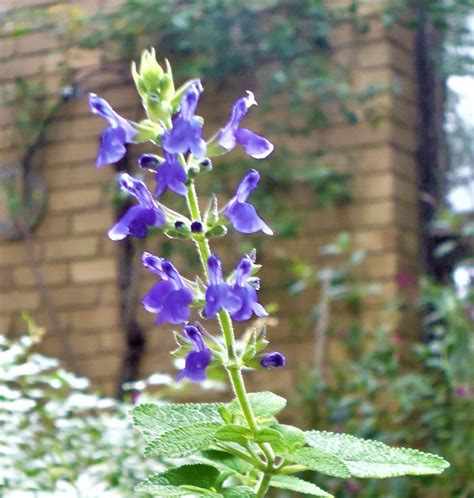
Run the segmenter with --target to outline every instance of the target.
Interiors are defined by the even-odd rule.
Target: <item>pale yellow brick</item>
[[[58,39],[46,31],[42,31],[40,32],[28,33],[15,38],[15,48],[16,56],[23,56],[27,54],[49,50],[52,50],[58,47]]]
[[[49,264],[41,264],[38,269],[41,275],[41,278],[44,283],[48,285],[53,285],[65,283],[68,279],[68,265],[65,263],[54,263]],[[29,287],[37,285],[37,280],[32,270],[28,265],[15,268],[12,272],[14,277],[15,285],[18,287]]]
[[[78,164],[59,168],[51,168],[47,169],[42,173],[49,186],[53,189],[59,189],[63,187],[79,187],[89,185],[96,186],[102,184],[107,184],[111,182],[113,178],[113,168],[94,168],[92,164]]]
[[[71,324],[73,328],[83,330],[89,330],[94,329],[101,330],[104,328],[109,328],[118,325],[118,308],[113,306],[107,307],[102,306],[84,310],[70,312]]]
[[[79,283],[100,282],[109,281],[116,278],[116,262],[114,258],[97,258],[89,261],[73,262],[71,265],[71,273],[73,282]]]
[[[64,214],[59,215],[49,214],[44,217],[40,222],[35,231],[35,235],[39,237],[48,237],[67,234],[69,230],[69,219],[68,215]]]
[[[93,305],[97,302],[98,294],[98,288],[95,286],[79,286],[69,286],[58,289],[50,290],[49,294],[53,303],[56,308],[62,308],[81,307]]]
[[[73,231],[78,233],[97,232],[103,233],[113,225],[113,221],[111,209],[102,209],[100,210],[81,213],[73,216]]]
[[[40,296],[38,292],[20,291],[15,290],[13,291],[0,293],[0,312],[4,311],[8,312],[32,310],[36,309],[40,303]]]
[[[82,209],[87,209],[99,204],[101,199],[101,191],[100,187],[88,187],[86,188],[80,188],[72,190],[64,190],[51,192],[49,200],[49,211],[61,212]]]
[[[97,237],[71,237],[66,239],[50,240],[44,242],[44,258],[48,261],[66,259],[72,259],[76,257],[94,256],[97,253],[98,241]]]
[[[23,242],[8,242],[2,241],[0,244],[0,266],[10,266],[13,264],[18,264],[23,263],[26,259],[26,250],[25,246]]]

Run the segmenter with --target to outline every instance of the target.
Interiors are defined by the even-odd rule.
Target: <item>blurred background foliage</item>
[[[472,333],[474,318],[474,298],[472,282],[461,293],[452,280],[442,283],[423,277],[419,283],[412,275],[400,275],[400,298],[380,310],[380,327],[369,327],[362,321],[363,299],[379,290],[360,278],[359,266],[365,257],[344,233],[332,245],[325,248],[322,266],[316,268],[303,261],[291,261],[294,277],[288,289],[293,294],[317,289],[319,298],[306,325],[314,332],[315,354],[313,363],[302,369],[295,404],[306,426],[339,430],[396,444],[419,447],[442,455],[452,463],[448,473],[435,479],[396,479],[385,482],[320,483],[341,497],[413,498],[423,496],[468,498],[474,495],[472,468],[472,422],[473,404]],[[49,9],[18,9],[0,19],[1,30],[18,35],[46,27],[64,43],[64,93],[47,109],[44,84],[18,80],[14,94],[5,96],[4,103],[16,103],[18,143],[27,148],[36,145],[51,117],[80,88],[68,63],[68,48],[100,50],[103,71],[112,63],[137,57],[143,46],[154,45],[161,54],[173,59],[177,79],[200,76],[219,89],[237,75],[255,73],[264,108],[269,110],[285,101],[291,105],[294,117],[272,125],[272,133],[307,135],[328,126],[327,104],[335,105],[341,117],[351,123],[375,119],[369,105],[372,96],[395,89],[371,86],[359,93],[353,91],[344,68],[331,62],[331,32],[339,23],[349,21],[357,32],[363,35],[370,28],[359,12],[361,1],[353,0],[342,10],[320,0],[260,0],[248,3],[237,0],[181,1],[125,0],[117,11],[92,16],[78,7],[61,3]],[[42,490],[48,497],[65,490],[88,489],[87,497],[131,496],[133,485],[160,462],[145,462],[126,416],[129,405],[87,394],[87,382],[61,370],[55,361],[32,353],[37,337],[33,331],[15,343],[0,339],[0,419],[3,425],[0,490]],[[351,200],[350,176],[332,168],[323,149],[303,156],[284,150],[263,167],[266,180],[257,199],[269,219],[277,220],[276,230],[286,237],[297,237],[299,221],[278,194],[285,192],[289,186],[304,184],[313,190],[316,205],[329,209]],[[430,54],[444,76],[473,74],[473,36],[468,24],[473,5],[467,0],[389,0],[381,17],[387,28],[399,21],[416,30],[428,24],[440,32],[441,43]],[[471,164],[466,177],[472,178],[472,128],[457,116],[452,93],[448,106],[450,166],[443,179],[446,189],[466,180],[465,164]],[[439,214],[432,226],[443,233],[456,234],[438,246],[437,258],[474,244],[472,222],[467,214],[453,213],[445,198],[437,199]],[[390,314],[411,311],[423,319],[423,336],[407,338],[405,331],[391,330],[388,325]],[[213,187],[226,192],[233,178],[249,167],[240,159],[237,164],[224,164]],[[326,346],[331,337],[339,339],[346,360],[337,364],[328,361]],[[472,252],[463,250],[450,269],[451,276],[459,265],[472,265]],[[343,329],[337,320],[341,309],[351,318]],[[168,378],[161,396],[172,393],[176,385]]]

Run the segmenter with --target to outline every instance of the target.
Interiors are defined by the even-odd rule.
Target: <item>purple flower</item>
[[[286,360],[285,356],[278,352],[272,352],[263,356],[260,362],[261,366],[268,369],[281,367],[285,366]]]
[[[165,215],[159,206],[157,205],[145,184],[141,181],[132,177],[126,173],[122,173],[119,178],[119,183],[120,187],[138,200],[140,204],[130,208],[124,216],[109,230],[108,235],[111,240],[121,240],[131,235],[142,238],[147,235],[149,227],[153,226],[158,227],[162,226],[166,221]]]
[[[221,310],[232,312],[237,311],[241,306],[241,300],[233,294],[231,286],[223,281],[221,262],[218,257],[213,253],[208,259],[207,263],[210,283],[206,291],[205,299],[206,301],[206,305],[204,311],[207,318],[212,318],[215,314]]]
[[[261,159],[265,158],[273,151],[274,147],[268,140],[245,128],[239,128],[240,123],[246,116],[250,107],[257,104],[255,100],[252,92],[248,91],[246,96],[237,100],[233,107],[230,119],[223,129],[221,129],[217,136],[217,141],[219,145],[228,151],[233,150],[238,142],[245,150],[247,154],[256,159]]]
[[[187,354],[185,362],[185,367],[177,376],[178,381],[186,377],[193,382],[202,382],[207,378],[206,369],[210,364],[212,357],[211,352],[205,344],[202,336],[197,327],[188,324],[184,326],[184,331],[188,339],[192,345],[193,350]]]
[[[254,314],[259,317],[268,316],[268,314],[262,305],[259,304],[256,289],[249,281],[253,266],[252,262],[248,256],[244,256],[239,263],[234,274],[234,283],[232,286],[232,295],[240,299],[240,305],[238,309],[230,312],[232,318],[237,321],[243,321],[249,319]]]
[[[155,195],[160,196],[168,189],[169,189],[180,195],[186,196],[187,188],[185,183],[187,179],[186,173],[183,167],[180,163],[176,154],[170,154],[165,151],[165,161],[159,166],[155,176],[157,182],[157,186],[155,191]]]
[[[244,233],[252,233],[262,231],[269,235],[273,235],[273,231],[259,216],[255,208],[252,204],[246,202],[251,193],[257,186],[260,179],[260,175],[256,170],[252,169],[245,176],[241,181],[234,195],[222,210],[225,216],[229,219],[235,230]]]
[[[203,90],[202,86],[199,80],[195,80],[188,88],[182,98],[180,110],[177,117],[174,118],[172,128],[164,133],[161,140],[162,146],[168,153],[173,154],[185,153],[189,150],[196,158],[200,158],[204,157],[206,150],[206,144],[202,137],[202,122],[194,115],[200,95]]]
[[[108,103],[103,99],[92,93],[89,96],[89,105],[92,112],[100,116],[108,121],[109,127],[104,130],[101,136],[99,149],[96,161],[96,166],[99,167],[114,163],[122,159],[126,152],[125,144],[129,143],[133,143],[137,132],[131,123],[116,113]]]
[[[176,269],[169,261],[163,258],[159,258],[149,253],[144,252],[142,258],[143,264],[145,268],[159,276],[162,280],[155,284],[145,297],[143,298],[142,303],[147,311],[158,314],[155,324],[159,325],[165,322],[174,324],[186,322],[190,315],[190,311],[189,307],[193,298],[192,290],[186,285]]]

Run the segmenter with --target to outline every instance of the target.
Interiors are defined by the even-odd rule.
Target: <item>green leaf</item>
[[[228,472],[240,474],[245,474],[251,471],[253,468],[250,464],[226,452],[217,450],[204,450],[201,454],[193,458],[214,466],[222,472]]]
[[[145,452],[146,456],[155,455],[166,457],[182,457],[187,456],[209,447],[212,442],[216,440],[215,434],[221,425],[214,422],[201,422],[178,427],[168,431],[151,441],[145,448]]]
[[[272,443],[274,449],[278,452],[292,452],[299,448],[303,447],[305,444],[305,435],[303,431],[295,427],[289,425],[281,424],[275,424],[270,427],[276,430],[281,434],[281,438],[278,440]]]
[[[237,486],[235,487],[229,488],[225,490],[223,494],[224,498],[255,498],[256,494],[254,493],[252,489],[244,486]]]
[[[214,466],[222,472],[230,472],[234,474],[245,474],[251,471],[254,468],[249,464],[231,454],[224,451],[216,450],[204,450],[201,454],[194,457],[197,460]]]
[[[249,393],[249,399],[254,413],[257,418],[269,418],[273,417],[281,411],[286,405],[287,401],[282,397],[270,392]],[[240,412],[240,408],[237,400],[235,400],[228,404],[229,411]]]
[[[270,484],[273,487],[289,490],[313,496],[331,497],[333,496],[323,490],[317,486],[313,484],[296,477],[287,475],[277,475],[272,477]]]
[[[317,449],[305,447],[306,448],[300,448],[291,453],[284,454],[285,459],[293,463],[306,465],[309,469],[331,476],[345,478],[351,477],[351,474],[344,462],[335,456]]]
[[[246,427],[234,424],[230,424],[220,428],[216,433],[216,436],[219,440],[235,442],[241,444],[245,444],[247,441],[252,439],[252,432]]]
[[[138,428],[148,440],[156,438],[168,430],[182,426],[202,422],[210,422],[223,423],[219,413],[220,403],[201,403],[203,404],[190,403],[182,404],[142,404],[134,408],[131,413],[134,426]]]
[[[277,430],[269,428],[265,428],[258,431],[253,440],[258,443],[262,443],[267,442],[273,444],[278,443],[282,438],[282,434]]]
[[[364,478],[381,478],[405,475],[420,475],[437,474],[449,467],[449,463],[442,458],[438,456],[412,449],[390,447],[382,443],[358,438],[349,435],[315,431],[305,432],[307,443],[314,448],[331,454],[344,463],[353,476]]]
[[[148,479],[137,486],[137,491],[147,492],[151,492],[159,496],[173,497],[188,496],[192,492],[203,494],[207,496],[219,496],[219,494],[208,493],[208,490],[214,486],[219,476],[219,471],[213,466],[202,464],[186,465],[153,475]]]

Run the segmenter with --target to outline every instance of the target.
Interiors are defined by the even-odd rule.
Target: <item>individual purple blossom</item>
[[[239,128],[240,123],[246,116],[250,107],[257,104],[252,92],[247,91],[247,95],[238,99],[235,103],[232,110],[231,116],[228,122],[219,132],[217,136],[217,143],[222,147],[228,151],[233,150],[238,142],[245,150],[247,154],[256,159],[261,159],[265,158],[272,152],[274,148],[273,144],[266,139],[245,128]]]
[[[89,96],[89,105],[92,112],[107,120],[109,125],[102,133],[100,141],[100,145],[96,161],[96,166],[99,167],[114,163],[122,159],[126,152],[125,144],[133,143],[137,132],[133,125],[114,111],[110,105],[102,98],[92,93]]]
[[[205,299],[206,303],[204,311],[207,318],[211,318],[217,314],[220,310],[224,310],[228,312],[233,312],[239,310],[242,304],[240,298],[235,296],[230,285],[223,281],[221,261],[214,253],[208,259],[207,263],[209,278],[209,285],[206,291]]]
[[[161,143],[164,150],[171,154],[177,154],[189,151],[197,158],[204,157],[206,150],[206,144],[202,137],[202,122],[195,116],[195,112],[200,95],[203,90],[200,80],[195,80],[189,86],[182,98],[181,105],[178,115],[173,119],[172,128],[164,133],[162,137]]]
[[[185,361],[185,367],[177,376],[178,381],[186,377],[193,382],[199,383],[207,379],[206,370],[210,363],[212,358],[211,351],[205,344],[202,336],[197,327],[188,324],[184,326],[184,332],[192,346],[193,349],[187,355]]]
[[[285,356],[278,352],[272,352],[267,354],[266,354],[261,358],[260,362],[261,366],[268,369],[277,368],[285,366],[286,360]]]
[[[258,298],[256,288],[249,281],[253,266],[251,259],[247,255],[239,262],[234,275],[234,283],[231,288],[232,290],[232,296],[240,298],[240,305],[238,309],[230,312],[232,319],[238,322],[248,320],[254,314],[259,317],[268,316],[268,314],[263,306],[258,303]]]
[[[157,314],[156,324],[159,325],[165,322],[175,324],[186,322],[189,319],[190,311],[189,307],[193,299],[193,295],[192,291],[184,282],[182,278],[174,266],[166,259],[157,257],[149,253],[145,252],[142,257],[144,267],[150,271],[156,274],[161,278],[143,298],[142,303],[147,311]]]
[[[187,179],[187,175],[183,167],[180,163],[176,154],[170,154],[165,151],[165,161],[159,166],[157,171],[155,174],[155,178],[157,185],[155,192],[155,196],[160,196],[168,189],[169,189],[180,195],[186,196],[187,191],[187,187],[185,183]]]
[[[131,235],[141,238],[146,236],[150,227],[161,227],[166,221],[166,217],[163,211],[154,200],[152,195],[144,183],[126,173],[122,173],[119,178],[119,183],[120,187],[138,200],[140,204],[130,208],[127,212],[108,232],[109,238],[113,240],[121,240]]]
[[[250,169],[241,181],[234,195],[222,210],[223,214],[229,219],[235,230],[244,233],[253,233],[261,231],[269,235],[273,235],[273,231],[259,216],[255,208],[252,204],[246,202],[251,193],[258,185],[260,178],[259,174],[255,169]]]

